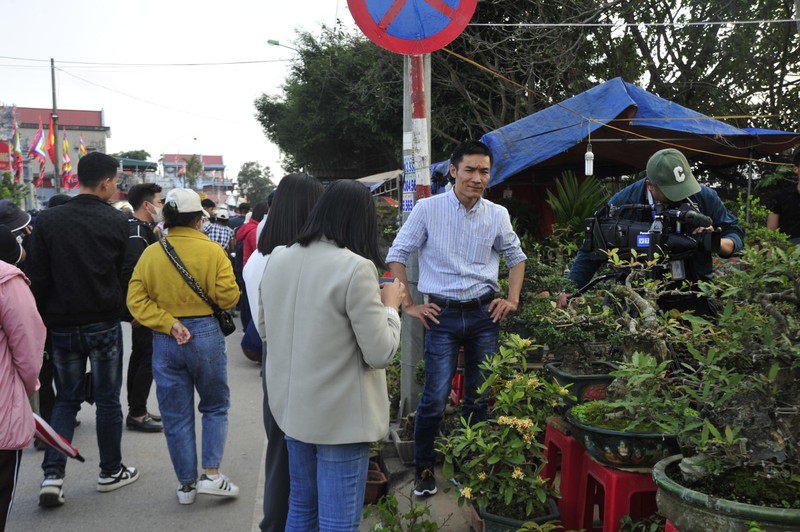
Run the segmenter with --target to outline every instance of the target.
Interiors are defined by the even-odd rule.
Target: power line
[[[677,21],[671,22],[635,22],[631,23],[615,22],[602,23],[580,22],[552,23],[471,23],[467,26],[484,27],[512,28],[527,27],[552,28],[565,27],[610,27],[614,28],[627,27],[655,27],[706,26],[733,25],[767,24],[784,23],[795,23],[800,22],[798,19],[776,19],[774,20],[745,20],[723,21],[693,21],[681,22]]]
[[[291,61],[288,59],[278,59],[276,60],[229,61],[225,62],[189,63],[121,63],[99,62],[72,61],[62,60],[57,61],[58,64],[65,65],[77,65],[107,67],[181,67],[228,66],[258,64],[264,64]],[[36,62],[45,62],[48,67],[51,60],[5,56],[0,56],[1,59]]]
[[[150,105],[198,117],[222,122],[235,123],[240,124],[241,122],[204,115],[180,109],[149,101],[100,84],[90,81],[65,70],[61,68],[55,68],[57,70],[86,83],[121,95]]]

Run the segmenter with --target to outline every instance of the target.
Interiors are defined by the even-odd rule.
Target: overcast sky
[[[48,0],[32,3],[28,0],[3,0],[3,32],[0,45],[0,103],[25,107],[52,107],[50,58],[55,59],[57,104],[59,109],[103,110],[112,136],[106,141],[109,153],[145,149],[155,161],[163,153],[223,155],[228,177],[235,177],[244,161],[256,161],[270,168],[276,180],[282,176],[277,148],[268,141],[254,117],[254,100],[263,93],[276,95],[288,71],[293,50],[267,44],[269,38],[291,47],[297,28],[318,35],[321,24],[332,26],[340,19],[348,28],[356,28],[345,0],[227,0],[220,2],[177,0],[122,2],[103,0]],[[193,63],[226,63],[257,62],[252,64],[205,66],[158,66]]]

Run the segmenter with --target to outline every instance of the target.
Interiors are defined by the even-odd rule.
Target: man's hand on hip
[[[510,312],[516,311],[518,307],[518,303],[512,302],[506,299],[496,298],[489,305],[488,309],[494,323],[500,322],[504,320]]]
[[[417,305],[411,305],[403,307],[403,312],[409,316],[419,319],[426,330],[430,330],[430,326],[426,320],[430,319],[432,323],[437,324],[441,323],[436,317],[441,310],[439,306],[433,303],[427,303],[429,304]]]

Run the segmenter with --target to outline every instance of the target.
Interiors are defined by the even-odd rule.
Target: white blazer
[[[386,436],[389,423],[389,408],[384,368],[390,364],[400,342],[400,319],[395,309],[386,307],[381,302],[377,271],[372,262],[323,238],[305,248],[296,244],[287,248],[276,248],[270,256],[261,284],[260,329],[266,331],[267,353],[265,371],[271,411],[280,428],[290,437],[310,444],[340,444],[378,441]]]

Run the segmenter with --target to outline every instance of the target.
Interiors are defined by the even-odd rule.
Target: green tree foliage
[[[276,186],[272,179],[272,175],[269,167],[263,167],[257,162],[245,162],[241,167],[237,177],[238,187],[241,194],[247,197],[251,205],[260,202],[266,201],[269,194]]]
[[[28,193],[27,187],[21,183],[15,183],[10,172],[4,171],[0,179],[0,199],[9,199],[18,205],[23,205],[23,202]]]
[[[402,131],[402,57],[382,50],[358,34],[350,34],[323,26],[321,34],[318,38],[304,32],[299,33],[294,45],[299,51],[283,90],[283,96],[262,95],[255,103],[257,117],[267,137],[279,146],[285,157],[284,169],[288,171],[306,171],[319,175],[335,171],[356,171],[376,173],[397,168],[400,158]]]
[[[197,155],[192,154],[190,157],[182,159],[186,164],[185,170],[184,185],[188,184],[190,188],[194,188],[197,182],[198,177],[203,170],[203,164],[201,158]]]
[[[709,115],[741,118],[725,118],[738,127],[763,127],[795,131],[800,129],[800,42],[795,23],[685,25],[689,22],[779,20],[794,19],[793,0],[723,0],[717,3],[700,0],[497,0],[479,2],[469,27],[446,48],[431,55],[432,161],[443,160],[456,143],[494,130],[609,79],[620,77],[664,98]],[[299,33],[297,58],[282,96],[262,96],[256,103],[258,117],[268,137],[284,151],[288,169],[397,167],[401,145],[403,66],[401,56],[387,52],[362,37],[323,27],[321,37]],[[740,187],[746,180],[732,171],[722,177]],[[569,24],[598,23],[614,26],[569,26]],[[642,25],[635,22],[673,25]]]
[[[145,150],[131,150],[129,151],[124,151],[115,153],[110,155],[115,157],[146,161],[150,158],[150,154]]]

